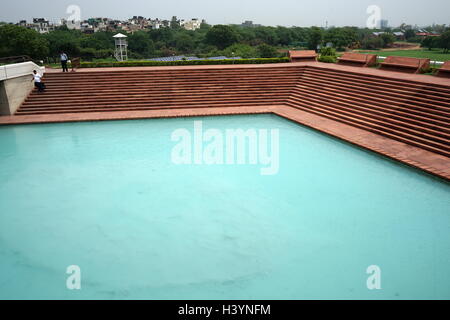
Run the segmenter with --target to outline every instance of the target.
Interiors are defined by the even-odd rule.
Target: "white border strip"
[[[35,63],[30,61],[31,62],[26,62],[6,65],[4,66],[0,66],[0,81],[11,79],[28,75],[32,75],[33,70],[37,70],[41,76],[45,73],[45,67],[41,67],[36,64]]]

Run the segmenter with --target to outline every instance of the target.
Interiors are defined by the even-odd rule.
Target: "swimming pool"
[[[236,116],[8,126],[0,127],[0,299],[450,299],[450,187],[446,182],[273,115]],[[174,144],[170,136],[179,128],[193,129],[195,119],[203,121],[203,129],[214,128],[223,132],[230,128],[279,129],[279,171],[272,175],[262,175],[258,165],[177,165],[170,160]],[[81,270],[81,290],[68,290],[66,267],[77,264]],[[366,268],[378,265],[381,271],[381,290],[368,290]]]

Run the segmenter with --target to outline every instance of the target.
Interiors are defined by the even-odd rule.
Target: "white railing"
[[[42,76],[45,72],[45,67],[41,67],[34,63],[29,61],[29,62],[18,63],[0,66],[0,81],[19,77],[28,75],[32,76],[33,70],[35,70]]]
[[[430,64],[437,65],[442,65],[445,63],[441,61],[430,61]],[[383,60],[384,60],[388,57],[381,56],[378,56],[378,59]]]

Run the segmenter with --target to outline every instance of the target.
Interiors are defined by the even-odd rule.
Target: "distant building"
[[[96,18],[91,18],[86,21],[84,22],[86,22],[93,28],[94,32],[104,31],[108,31],[108,26],[111,19],[107,18],[104,18],[98,17]]]
[[[102,31],[107,31],[108,29],[108,23],[110,19],[106,18],[95,18],[93,24],[95,32]]]
[[[81,22],[79,21],[74,21],[76,20],[69,21],[65,19],[61,19],[60,23],[62,26],[66,26],[68,29],[73,30],[81,30]]]
[[[134,31],[148,29],[149,29],[149,24],[150,26],[149,20],[141,16],[134,16],[133,18],[128,20],[128,24],[130,24],[137,27],[131,28]]]
[[[179,20],[175,15],[171,20],[153,19],[140,16],[133,16],[133,17],[125,21],[114,20],[109,18],[103,18],[99,17],[95,18],[90,18],[83,21],[69,21],[65,19],[59,19],[53,23],[43,18],[34,18],[33,23],[29,23],[25,20],[19,21],[16,25],[28,28],[33,29],[40,33],[47,33],[54,30],[56,26],[65,26],[70,29],[74,29],[79,30],[84,33],[91,34],[96,32],[105,31],[115,32],[119,29],[132,33],[140,30],[145,31],[169,27],[176,24],[187,30],[196,30],[200,28],[202,23],[206,23],[206,21],[195,18],[190,20]]]
[[[387,29],[389,27],[389,23],[388,20],[382,20],[384,19],[380,20],[380,29]]]
[[[147,19],[141,16],[133,16],[133,18],[129,20],[131,21],[135,24],[140,24],[146,21],[147,21]]]
[[[251,28],[255,27],[259,27],[262,25],[258,24],[254,24],[253,21],[245,21],[240,25],[243,27]]]
[[[427,32],[422,30],[418,30],[420,31],[415,34],[417,35],[415,36],[424,38],[427,37],[438,37],[441,35],[436,33],[431,32]]]
[[[185,29],[188,30],[192,30],[192,31],[196,30],[200,28],[202,23],[199,19],[195,18],[188,21],[181,20],[183,21],[179,24]]]
[[[21,20],[17,25],[29,28],[29,29],[33,29],[42,34],[47,33],[53,30],[54,30],[54,26],[47,20],[43,18],[33,18],[33,22],[29,25],[26,20]]]
[[[171,23],[170,22],[166,20],[166,23],[163,23],[165,22],[157,18],[153,20],[151,19],[149,19],[148,28],[151,29],[159,29],[167,26]]]
[[[29,24],[26,20],[22,20],[18,23],[16,25],[27,28],[32,29],[42,34],[47,33],[53,30],[54,30],[54,25],[47,20],[43,18],[33,18],[33,22]]]
[[[85,21],[86,22],[81,23],[80,26],[80,30],[84,33],[89,34],[93,34],[95,31],[94,26]]]
[[[373,31],[372,36],[377,37],[381,36],[382,35],[386,33],[384,32],[374,32]]]
[[[403,32],[393,32],[393,34],[396,38],[398,40],[403,40],[407,39],[405,37],[405,33]]]

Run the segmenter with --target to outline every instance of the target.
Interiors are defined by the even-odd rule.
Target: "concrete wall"
[[[34,71],[32,70],[37,70],[42,76],[45,71],[45,67],[41,67],[35,64],[34,62],[29,61],[27,62],[19,63],[4,65],[5,66],[0,66],[0,81],[14,78],[30,74]]]
[[[40,67],[32,62],[24,62],[24,63],[5,65],[7,66],[0,66],[0,116],[13,115],[33,89],[34,85],[32,74],[33,70],[37,70],[42,76],[45,71],[45,68]]]
[[[6,80],[0,82],[0,115],[13,115],[20,106],[24,101],[32,90],[34,86],[32,75],[28,75]]]

